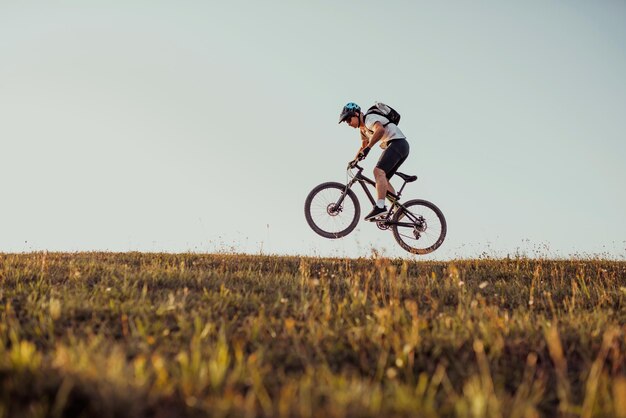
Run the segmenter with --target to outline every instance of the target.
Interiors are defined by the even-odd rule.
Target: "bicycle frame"
[[[304,214],[307,222],[314,232],[325,238],[334,239],[345,237],[356,228],[360,220],[362,200],[352,188],[359,183],[370,203],[376,204],[377,193],[372,192],[371,188],[376,186],[376,182],[363,174],[364,169],[358,165],[358,161],[354,160],[349,164],[345,182],[327,181],[313,188],[306,198],[304,205]],[[395,240],[404,250],[417,255],[429,254],[439,248],[445,238],[447,227],[444,215],[438,207],[425,199],[408,199],[401,204],[400,200],[402,193],[407,184],[417,181],[417,176],[396,172],[397,177],[405,182],[395,193],[387,192],[385,198],[389,200],[388,209],[380,210],[381,214],[367,219],[382,231],[390,230]]]
[[[384,222],[385,226],[395,225],[409,227],[413,227],[421,221],[416,217],[401,203],[399,201],[402,191],[408,182],[405,181],[399,191],[394,195],[388,192],[386,197],[390,200],[391,206],[387,214],[380,222]],[[363,168],[357,164],[354,167],[358,169],[358,170],[354,177],[350,180],[346,186],[346,190],[342,195],[337,203],[338,207],[342,204],[347,192],[357,181],[361,186],[372,205],[376,205],[376,201],[367,186],[368,184],[375,188],[376,184],[374,181],[362,174]],[[391,216],[400,208],[405,209],[405,215],[413,221],[409,223],[392,221]]]

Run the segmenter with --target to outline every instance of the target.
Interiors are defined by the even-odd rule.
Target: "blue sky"
[[[495,2],[333,1],[271,2],[62,2],[49,3],[4,1],[0,3],[0,172],[4,195],[0,228],[0,251],[52,250],[233,251],[256,253],[367,256],[375,249],[391,256],[407,256],[390,235],[364,223],[345,239],[329,241],[315,235],[304,222],[303,203],[308,191],[323,181],[345,181],[345,166],[359,148],[358,133],[336,121],[340,109],[348,100],[367,106],[377,100],[391,104],[402,113],[401,127],[413,149],[401,171],[420,177],[404,194],[433,201],[445,212],[449,228],[445,244],[428,259],[523,253],[556,257],[599,254],[617,258],[626,257],[626,169],[623,162],[626,155],[626,3],[617,1]],[[375,149],[365,162],[370,173],[380,151]]]

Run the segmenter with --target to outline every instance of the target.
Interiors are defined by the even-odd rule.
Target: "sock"
[[[385,200],[383,199],[379,199],[376,204],[376,206],[380,208],[384,208],[385,206]]]

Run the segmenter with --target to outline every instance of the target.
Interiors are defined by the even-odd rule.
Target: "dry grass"
[[[545,416],[626,417],[626,263],[602,260],[462,260],[451,262],[410,262],[382,258],[354,260],[232,255],[108,253],[0,255],[0,417],[82,417],[318,416],[529,417]]]

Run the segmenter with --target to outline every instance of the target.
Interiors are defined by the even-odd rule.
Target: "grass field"
[[[38,253],[0,256],[0,417],[97,417],[306,416],[535,417],[539,416],[626,417],[626,262],[591,260],[482,259],[447,262],[414,262],[377,258],[355,260],[235,255],[108,253]]]

